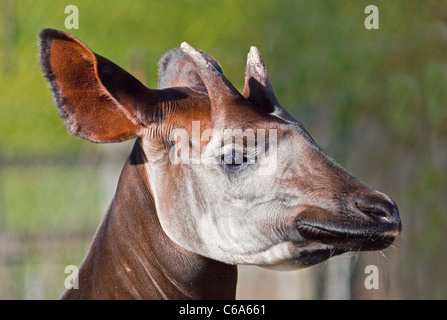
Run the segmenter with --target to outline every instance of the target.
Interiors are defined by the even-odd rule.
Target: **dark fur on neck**
[[[159,221],[144,166],[146,160],[138,139],[133,150],[122,171],[115,196],[108,211],[95,235],[88,253],[79,271],[79,289],[68,289],[60,299],[235,299],[237,275],[236,267],[205,258],[185,250],[171,241],[163,231]]]

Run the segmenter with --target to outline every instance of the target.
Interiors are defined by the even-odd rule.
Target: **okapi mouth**
[[[345,251],[364,251],[381,250],[389,247],[400,233],[402,227],[398,208],[394,201],[384,194],[377,191],[369,190],[361,190],[352,194],[343,199],[340,208],[334,212],[318,207],[312,206],[304,208],[295,220],[295,227],[301,236],[306,240],[332,246],[335,249],[339,249]]]
[[[308,241],[317,242],[329,245],[341,251],[366,251],[381,250],[387,248],[393,243],[396,236],[400,233],[397,229],[389,230],[375,230],[372,228],[343,229],[330,226],[323,226],[314,222],[298,220],[296,225],[297,229],[302,237]]]

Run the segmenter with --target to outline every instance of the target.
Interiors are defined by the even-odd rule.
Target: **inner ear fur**
[[[54,29],[43,29],[40,34],[39,46],[40,54],[39,58],[44,75],[49,82],[55,103],[69,133],[92,142],[102,143],[107,142],[118,142],[137,137],[142,128],[140,109],[151,102],[151,90],[147,88],[127,72],[109,60],[94,53],[84,44],[72,35]]]

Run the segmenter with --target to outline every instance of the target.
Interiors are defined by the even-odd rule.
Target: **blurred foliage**
[[[447,189],[447,22],[447,3],[442,0],[421,1],[417,0],[400,1],[328,0],[298,1],[281,0],[211,1],[179,0],[172,1],[152,0],[112,1],[0,0],[0,193],[0,228],[15,233],[51,232],[58,230],[83,229],[90,221],[88,215],[99,208],[93,169],[44,166],[19,166],[31,159],[77,159],[98,151],[96,146],[68,136],[53,104],[51,95],[38,65],[36,44],[39,30],[48,27],[64,30],[65,7],[70,4],[78,5],[80,18],[79,30],[66,30],[79,38],[93,50],[132,72],[151,88],[157,87],[157,62],[163,53],[185,41],[208,52],[220,62],[226,75],[238,88],[242,89],[246,58],[250,45],[258,45],[267,64],[273,85],[282,104],[307,126],[314,137],[339,161],[363,180],[392,195],[400,206],[404,227],[400,248],[401,254],[400,294],[404,297],[447,297],[444,253],[447,247],[446,237],[447,225],[445,193]],[[367,31],[364,26],[364,8],[371,3],[377,5],[380,11],[380,29]]]
[[[10,168],[2,174],[2,182],[5,187],[3,193],[4,200],[3,206],[8,209],[1,218],[1,224],[8,226],[8,232],[23,233],[58,232],[62,230],[88,230],[93,223],[97,220],[95,215],[82,214],[83,211],[87,213],[93,208],[98,207],[98,211],[104,208],[99,208],[97,196],[97,185],[91,181],[95,170],[82,167],[75,168],[51,167],[34,166],[29,168]],[[54,211],[63,211],[64,215],[54,215]],[[67,203],[67,195],[70,195],[70,202]],[[50,199],[51,209],[47,207]]]

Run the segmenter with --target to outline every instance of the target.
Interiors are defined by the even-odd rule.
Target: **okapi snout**
[[[378,191],[366,189],[355,192],[351,192],[340,200],[340,207],[339,212],[331,213],[319,208],[314,208],[299,215],[296,221],[296,226],[301,236],[306,240],[331,245],[331,248],[338,254],[349,251],[363,251],[380,250],[389,247],[400,233],[402,227],[398,208],[395,202],[386,195]]]

